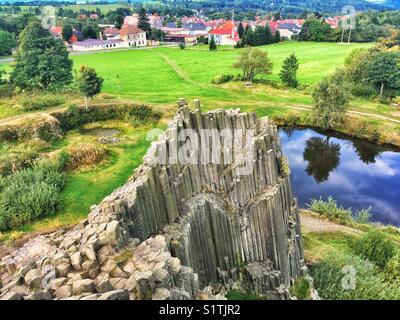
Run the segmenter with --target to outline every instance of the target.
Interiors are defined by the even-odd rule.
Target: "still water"
[[[378,146],[363,140],[353,139],[346,136],[331,132],[318,132],[311,129],[290,129],[280,128],[280,134],[283,151],[289,159],[292,175],[292,186],[301,207],[306,207],[312,198],[326,198],[331,195],[339,204],[347,208],[350,207],[355,211],[365,208],[372,207],[373,221],[400,226],[400,149],[383,146]]]

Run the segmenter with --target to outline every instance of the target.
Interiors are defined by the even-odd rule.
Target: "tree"
[[[121,28],[124,23],[124,17],[122,15],[118,14],[116,16],[115,14],[114,22],[115,26],[117,29],[121,29]]]
[[[285,83],[288,87],[295,88],[298,86],[298,82],[296,77],[298,68],[299,68],[299,62],[295,54],[293,52],[291,55],[284,60],[282,68],[280,73],[280,77],[283,83]]]
[[[400,88],[400,77],[399,56],[399,52],[381,52],[377,51],[372,53],[369,59],[365,65],[366,75],[367,81],[376,86],[379,87],[380,97],[382,97],[385,89],[396,89]]]
[[[238,27],[238,31],[237,29],[239,36],[239,37],[241,40],[244,34],[244,30],[245,32],[243,25],[241,21]]]
[[[6,31],[0,30],[0,55],[2,56],[9,55],[12,53],[12,49],[16,47],[17,44],[15,38],[14,34],[10,33]]]
[[[149,18],[147,14],[147,11],[142,7],[139,12],[137,27],[146,32],[147,38],[150,38],[151,32],[151,26]]]
[[[340,81],[336,81],[335,77],[332,77],[321,80],[316,86],[312,94],[314,115],[316,122],[321,126],[325,128],[333,128],[341,122],[348,108],[349,99],[349,95],[345,86]]]
[[[86,109],[88,108],[88,103],[87,98],[93,98],[97,94],[101,92],[101,88],[103,83],[103,79],[97,75],[95,69],[84,65],[80,67],[79,73],[76,80],[78,88],[82,95],[84,96]]]
[[[314,17],[305,21],[299,34],[299,41],[314,41],[318,42],[331,40],[332,29],[329,24],[324,21],[318,19]]]
[[[281,40],[281,36],[279,30],[276,30],[274,36],[274,43],[279,43]]]
[[[253,81],[256,75],[260,74],[262,75],[271,74],[273,65],[271,61],[269,60],[267,52],[262,51],[256,48],[247,48],[242,50],[239,56],[238,61],[232,66],[237,69],[241,69],[243,73],[243,77],[244,81]]]
[[[265,36],[265,40],[266,44],[271,44],[273,42],[273,38],[271,30],[269,26],[267,24],[264,29]]]
[[[257,26],[254,33],[254,45],[256,46],[260,46],[266,44],[266,36],[264,28],[261,26]]]
[[[49,31],[42,28],[41,22],[33,19],[21,33],[19,39],[19,47],[15,57],[15,61],[13,67],[10,77],[11,82],[22,89],[29,89],[38,88],[43,89],[63,87],[71,83],[72,77],[72,62],[69,58],[66,48],[60,39],[55,39],[50,35]]]
[[[82,30],[83,37],[86,39],[97,39],[97,33],[95,29],[92,25],[87,25],[83,27]]]
[[[69,24],[64,24],[62,28],[62,39],[69,42],[73,34],[73,29],[71,25]]]
[[[214,36],[211,36],[211,40],[209,42],[209,50],[212,51],[218,50],[217,49],[217,47],[215,41]]]
[[[274,21],[278,21],[282,19],[281,13],[280,12],[276,12],[273,17]]]

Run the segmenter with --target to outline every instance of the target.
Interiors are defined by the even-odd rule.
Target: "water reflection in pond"
[[[372,220],[400,226],[400,150],[384,146],[378,146],[363,140],[353,139],[346,136],[330,132],[320,133],[310,129],[300,129],[290,130],[280,129],[280,133],[283,150],[289,159],[292,173],[292,182],[294,191],[299,201],[300,206],[304,207],[314,198],[333,196],[343,207],[350,207],[354,210],[371,207],[374,214]]]

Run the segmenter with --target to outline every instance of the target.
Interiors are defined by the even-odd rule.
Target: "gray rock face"
[[[268,119],[258,119],[253,113],[243,113],[238,110],[219,110],[203,114],[197,101],[195,111],[190,111],[184,100],[180,100],[178,113],[170,123],[167,129],[149,149],[141,166],[137,168],[131,179],[96,206],[92,206],[88,218],[73,229],[60,235],[54,235],[50,242],[56,244],[54,251],[38,263],[36,268],[33,264],[23,269],[25,281],[29,290],[41,283],[49,267],[54,268],[54,278],[66,278],[47,290],[53,298],[70,299],[192,299],[202,296],[221,298],[217,290],[205,293],[210,287],[219,288],[241,281],[240,285],[252,292],[280,299],[290,298],[288,288],[295,278],[306,274],[297,205],[291,190],[289,174],[280,173],[279,160],[282,156],[280,143],[276,128]],[[171,159],[187,141],[180,136],[184,129],[190,129],[200,137],[197,142],[206,148],[187,149],[186,155],[195,156],[203,161],[185,163],[177,162],[159,163],[158,158]],[[225,139],[224,135],[215,134],[224,130],[241,131],[241,141]],[[7,284],[0,292],[0,297],[17,297],[12,294],[14,285]],[[18,270],[13,270],[12,275],[7,275],[8,283],[14,283],[20,276]],[[250,164],[252,168],[245,174],[238,174],[238,170]],[[203,134],[205,128],[214,133],[210,137]],[[225,161],[218,163],[213,160],[216,155]],[[29,297],[49,297],[44,293],[34,296],[30,293]],[[238,149],[243,151],[241,156],[237,154]],[[9,258],[18,261],[18,256]]]

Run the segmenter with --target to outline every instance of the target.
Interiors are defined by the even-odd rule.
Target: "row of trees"
[[[270,28],[267,24],[265,27],[261,26],[257,26],[254,31],[248,24],[245,29],[241,22],[238,27],[238,32],[240,40],[237,46],[239,47],[248,46],[257,46],[268,45],[268,44],[280,42],[281,38],[280,34],[277,29],[273,35]]]

